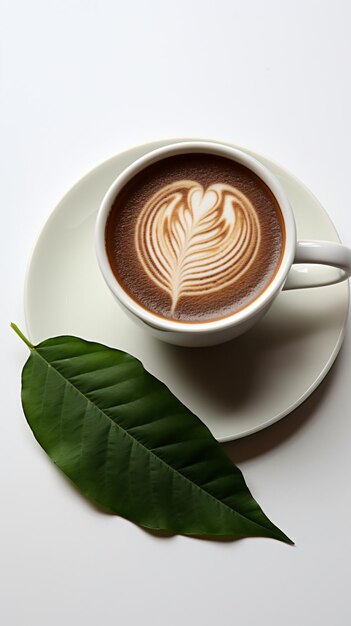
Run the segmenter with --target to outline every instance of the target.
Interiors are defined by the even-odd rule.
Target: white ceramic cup
[[[123,171],[112,184],[104,197],[98,213],[95,232],[95,243],[98,262],[105,281],[118,301],[129,315],[140,325],[154,336],[164,341],[183,346],[206,346],[218,344],[234,338],[252,327],[267,311],[281,290],[318,286],[339,282],[348,278],[351,274],[351,250],[342,244],[324,241],[297,241],[294,217],[287,195],[278,181],[268,168],[252,157],[240,150],[212,142],[197,141],[172,144],[155,150],[138,159]],[[166,319],[155,314],[143,307],[126,292],[116,278],[110,266],[105,245],[105,232],[106,222],[113,203],[121,190],[129,180],[146,167],[167,157],[187,153],[203,153],[223,156],[245,166],[257,175],[269,188],[278,202],[285,225],[285,243],[280,265],[273,279],[262,293],[252,302],[242,309],[227,317],[212,321],[197,323],[189,323]],[[336,268],[332,275],[328,274],[325,279],[320,271],[313,272],[313,265],[299,271],[299,264],[307,264],[330,265]]]

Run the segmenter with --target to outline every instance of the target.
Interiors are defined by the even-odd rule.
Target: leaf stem
[[[28,347],[30,350],[34,350],[34,346],[33,345],[24,335],[20,330],[16,324],[12,322],[11,325],[11,327],[16,333],[24,342]]]

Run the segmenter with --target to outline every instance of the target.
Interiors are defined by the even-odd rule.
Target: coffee
[[[277,272],[283,253],[285,236],[283,219],[277,201],[265,183],[246,167],[228,158],[209,154],[193,153],[168,157],[148,166],[132,178],[117,195],[106,222],[105,241],[109,263],[117,280],[123,288],[140,306],[161,317],[183,322],[206,322],[226,317],[244,308],[258,297],[268,286]]]

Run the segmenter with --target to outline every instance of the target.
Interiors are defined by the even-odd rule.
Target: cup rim
[[[98,263],[103,276],[108,286],[117,299],[128,311],[148,325],[159,330],[186,333],[204,333],[217,330],[223,330],[240,324],[259,313],[275,296],[283,286],[294,259],[296,242],[296,226],[291,207],[285,192],[278,180],[270,170],[256,159],[240,149],[209,141],[185,141],[169,144],[151,151],[136,160],[118,175],[107,191],[101,203],[96,220],[95,233],[95,247]],[[228,158],[245,166],[256,174],[268,187],[276,199],[283,217],[285,229],[285,242],[283,254],[277,272],[269,284],[257,298],[242,309],[225,317],[204,322],[189,322],[170,320],[151,312],[135,301],[123,288],[115,276],[110,265],[105,244],[105,232],[106,222],[112,206],[117,196],[126,183],[144,168],[165,158],[186,153],[201,153],[212,154]]]

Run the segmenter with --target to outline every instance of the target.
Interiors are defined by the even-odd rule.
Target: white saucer
[[[215,347],[198,349],[174,347],[153,339],[135,325],[118,306],[100,274],[95,257],[93,235],[96,213],[105,192],[119,172],[135,159],[156,147],[179,140],[172,139],[151,143],[133,148],[110,159],[86,175],[67,193],[50,216],[39,237],[29,265],[25,290],[25,310],[28,333],[34,344],[52,335],[73,334],[110,345],[129,352],[141,360],[148,371],[166,383],[176,396],[207,424],[216,438],[221,441],[239,438],[268,426],[290,412],[309,396],[322,380],[335,360],[342,343],[348,310],[349,290],[347,282],[331,286],[285,292],[280,295],[263,321],[247,334],[232,342]],[[317,199],[293,176],[266,158],[250,152],[274,172],[288,193],[295,215],[299,238],[339,241],[335,228]]]

